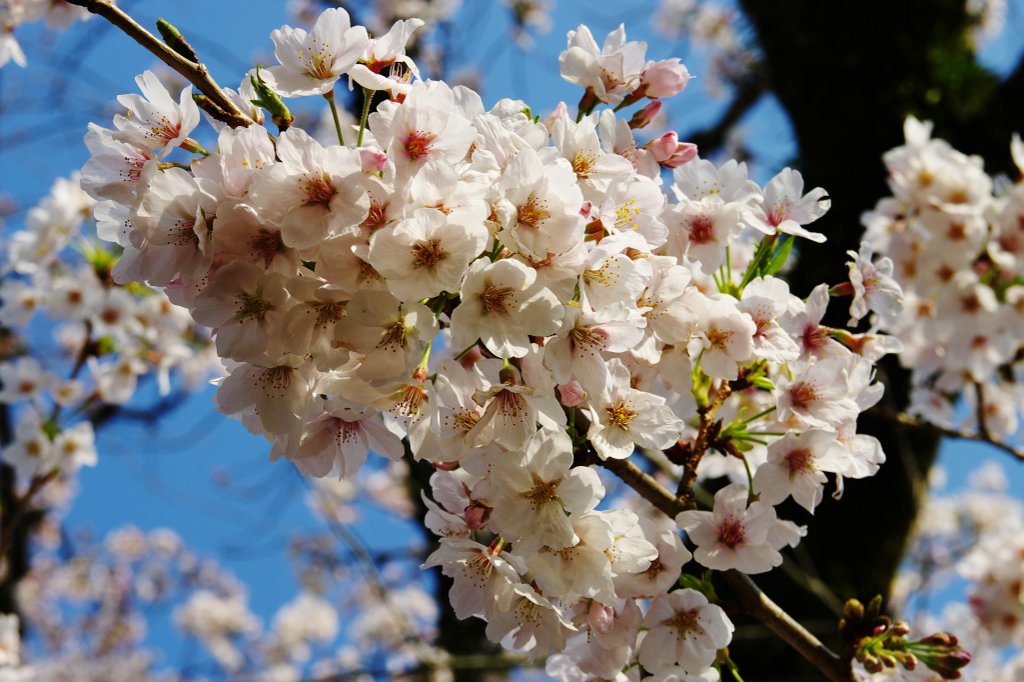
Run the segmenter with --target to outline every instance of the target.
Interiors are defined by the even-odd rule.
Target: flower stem
[[[333,89],[324,93],[323,96],[329,104],[333,118],[339,142],[343,147],[346,144],[344,138],[336,105],[335,102],[334,91]]]
[[[371,90],[368,88],[363,88],[364,99],[357,140],[357,147],[362,146],[363,137],[369,113],[371,102],[375,91]]]

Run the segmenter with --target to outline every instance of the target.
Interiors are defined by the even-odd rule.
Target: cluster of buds
[[[908,639],[911,629],[906,622],[893,620],[881,612],[882,599],[879,594],[866,606],[856,599],[848,600],[844,606],[844,614],[840,622],[840,633],[856,660],[870,673],[881,673],[885,668],[893,669],[899,666],[908,671],[916,670],[919,663],[938,674],[943,679],[961,679],[960,670],[971,662],[971,655],[959,645],[957,637],[949,633],[937,633],[916,641]]]

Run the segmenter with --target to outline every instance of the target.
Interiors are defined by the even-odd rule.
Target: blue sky
[[[66,520],[70,528],[89,526],[99,535],[129,522],[145,529],[166,526],[176,529],[194,549],[214,556],[251,587],[251,607],[266,620],[295,592],[284,551],[292,531],[320,527],[305,508],[305,483],[288,463],[269,464],[267,442],[249,435],[240,424],[216,414],[209,389],[191,397],[153,428],[133,424],[105,430],[100,439],[100,465],[81,474],[81,492]],[[48,192],[52,180],[78,169],[89,156],[82,142],[89,110],[98,124],[109,127],[117,93],[135,92],[134,75],[157,65],[151,55],[98,18],[56,37],[33,25],[18,32],[31,64],[24,72],[11,65],[0,72],[0,139],[9,142],[0,147],[0,189],[27,208]],[[485,103],[492,103],[499,95],[524,98],[538,114],[550,111],[561,98],[574,106],[580,91],[558,77],[557,55],[565,46],[565,32],[588,23],[598,40],[622,21],[630,38],[649,40],[649,58],[683,57],[696,79],[669,107],[669,125],[681,131],[695,130],[714,120],[729,100],[708,96],[702,85],[706,77],[702,56],[688,46],[652,36],[650,2],[638,0],[617,3],[614,12],[601,3],[558,1],[549,34],[537,37],[535,50],[523,53],[509,39],[507,18],[500,3],[465,0],[466,13],[457,20],[452,35],[473,37],[458,43],[454,60],[479,69]],[[289,21],[284,2],[123,0],[120,4],[148,27],[161,12],[190,39],[221,85],[236,87],[246,69],[258,62],[273,64],[270,31]],[[767,98],[742,122],[757,159],[752,169],[757,180],[765,182],[794,152],[791,133],[780,109]],[[984,51],[987,62],[1001,71],[1013,64],[1021,48],[1022,14],[1019,2],[1012,2],[1007,22],[1013,27]],[[943,446],[941,460],[955,482],[985,458],[1006,458],[979,444],[954,443]],[[178,645],[167,623],[154,625],[149,641],[175,649]],[[408,543],[409,536],[392,527],[376,536],[386,544]],[[65,81],[64,93],[42,100],[40,82]],[[1024,473],[1009,462],[1015,492],[1024,495]],[[33,131],[30,144],[12,144],[23,131]],[[17,227],[20,214],[6,228],[6,234]],[[228,488],[215,484],[214,479],[232,481]]]

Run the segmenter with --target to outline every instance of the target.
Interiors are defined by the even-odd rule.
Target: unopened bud
[[[162,18],[158,18],[156,23],[158,30],[166,44],[178,54],[195,63],[199,64],[199,59],[197,54],[192,47],[184,38],[180,32],[171,24]]]
[[[288,128],[295,119],[279,95],[265,83],[260,74],[261,66],[257,66],[254,74],[250,75],[250,81],[259,99],[250,100],[255,105],[263,108],[270,112],[273,123],[282,131]]]
[[[863,657],[861,661],[867,671],[871,673],[878,673],[882,671],[884,666],[879,658],[869,654],[869,655]]]
[[[674,96],[684,89],[691,77],[687,67],[682,64],[678,58],[673,58],[649,63],[642,72],[640,78],[640,91],[652,100]]]
[[[658,100],[654,100],[635,113],[627,125],[632,129],[640,129],[645,127],[650,124],[653,119],[659,114],[662,108],[662,103]]]
[[[569,382],[557,386],[562,404],[568,407],[575,407],[582,403],[587,394],[578,380],[574,379]]]
[[[676,132],[669,132],[656,139],[651,141],[646,147],[658,163],[669,168],[676,168],[696,158],[698,154],[698,149],[696,145],[686,142],[679,142]]]
[[[554,126],[555,122],[568,115],[568,107],[564,101],[559,101],[553,112],[544,120],[544,124],[550,134]]]
[[[388,158],[387,154],[379,148],[374,146],[367,146],[359,149],[362,168],[363,172],[376,172],[383,171],[387,164]]]

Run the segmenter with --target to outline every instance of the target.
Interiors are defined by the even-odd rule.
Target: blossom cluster
[[[22,480],[40,479],[58,471],[64,475],[96,462],[92,409],[127,404],[137,392],[142,379],[153,379],[162,395],[170,392],[175,376],[180,387],[197,386],[210,375],[215,355],[207,334],[158,291],[140,285],[120,286],[110,276],[116,255],[82,233],[85,220],[104,213],[85,192],[93,187],[89,174],[56,181],[49,195],[28,212],[26,228],[13,233],[7,243],[0,292],[0,323],[11,337],[0,361],[0,402],[17,408],[12,442],[3,449],[2,460],[13,467]],[[32,353],[24,340],[41,326],[51,330],[61,347]]]
[[[220,125],[210,152],[192,138],[201,118],[187,88],[176,99],[148,72],[137,79],[143,94],[120,97],[130,113],[88,133],[93,157],[85,167],[102,233],[125,250],[111,277],[160,287],[212,333],[226,372],[215,397],[217,406],[272,442],[271,459],[287,459],[306,475],[352,477],[372,451],[396,461],[407,455],[436,465],[426,523],[441,541],[426,563],[454,578],[451,601],[457,616],[485,618],[488,638],[533,656],[551,653],[549,672],[559,678],[597,677],[713,680],[734,625],[699,585],[676,589],[684,564],[758,574],[782,563],[781,549],[798,544],[805,530],[778,517],[774,506],[790,497],[813,513],[829,480],[871,476],[885,458],[876,440],[856,432],[857,416],[882,396],[871,366],[893,347],[876,334],[858,335],[822,326],[830,289],[823,283],[802,301],[778,275],[797,238],[820,243],[825,237],[806,228],[830,207],[823,188],[805,192],[801,174],[788,168],[760,188],[742,163],[713,164],[671,133],[644,143],[637,137],[663,99],[684,90],[690,75],[678,59],[653,61],[619,27],[599,46],[585,25],[571,32],[559,61],[564,78],[585,89],[576,118],[562,104],[543,121],[522,101],[502,99],[488,110],[472,90],[422,79],[403,46],[421,22],[406,19],[375,39],[338,8],[322,14],[310,31],[285,26],[271,34],[279,63],[249,81],[287,97],[324,96],[331,102],[339,78],[358,83],[372,112],[325,146],[275,113],[281,132],[276,136],[258,123],[234,129]],[[711,510],[688,509],[672,519],[646,509],[608,508],[597,464],[611,460],[655,461],[664,450],[672,473],[685,457],[717,451],[721,473],[740,467],[746,477],[715,492]],[[649,100],[628,122],[614,110]],[[199,156],[175,162],[176,148]]]
[[[984,170],[981,158],[960,153],[943,140],[931,138],[931,125],[909,117],[905,124],[906,144],[885,154],[892,194],[863,216],[867,230],[856,263],[851,265],[851,282],[868,304],[873,299],[879,312],[875,326],[896,336],[902,343],[901,363],[912,370],[912,391],[909,412],[947,429],[954,427],[957,396],[964,393],[971,409],[973,428],[994,439],[1011,439],[1018,431],[1022,396],[1018,367],[1024,334],[1024,183],[992,179]],[[1018,168],[1024,168],[1024,146],[1016,136],[1011,147]],[[903,306],[894,305],[901,289]],[[851,310],[857,319],[867,310]]]
[[[61,540],[55,524],[48,522],[31,572],[17,586],[21,614],[30,634],[23,643],[19,638],[17,616],[0,617],[0,679],[14,681],[45,680],[177,682],[185,676],[161,669],[168,664],[145,640],[153,611],[177,603],[171,614],[181,633],[199,642],[210,655],[215,666],[228,679],[257,679],[265,682],[300,680],[302,666],[326,644],[334,644],[340,628],[336,607],[309,585],[277,610],[271,623],[265,624],[251,612],[245,587],[215,562],[193,551],[172,530],[159,528],[146,532],[131,526],[115,529],[99,542],[82,533]],[[318,676],[344,669],[344,660],[332,662],[324,655],[316,668]]]

